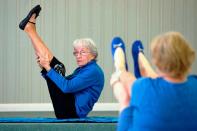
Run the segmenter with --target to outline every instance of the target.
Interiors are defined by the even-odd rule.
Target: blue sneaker
[[[137,40],[133,42],[135,43],[132,44],[132,53],[134,65],[134,73],[136,78],[140,78],[141,76],[139,65],[138,60],[139,52],[145,53],[143,51],[144,48],[141,41],[139,40]]]
[[[111,50],[114,62],[114,64],[117,72],[118,71],[128,70],[128,67],[126,57],[125,49],[125,45],[123,41],[120,37],[115,37],[112,39],[111,46]]]

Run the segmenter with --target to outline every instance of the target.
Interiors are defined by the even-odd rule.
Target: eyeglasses
[[[79,51],[81,52],[73,52],[74,57],[75,56],[79,55],[84,56],[88,54],[89,53],[91,52]]]

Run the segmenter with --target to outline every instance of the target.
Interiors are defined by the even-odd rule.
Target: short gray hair
[[[98,53],[97,48],[95,43],[92,39],[88,38],[82,38],[80,39],[76,39],[73,43],[73,47],[75,48],[79,46],[81,46],[85,47],[89,49],[91,54],[93,54],[95,57],[95,61],[97,59]]]

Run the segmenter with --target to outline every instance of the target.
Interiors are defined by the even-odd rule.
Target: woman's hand
[[[38,63],[40,67],[42,67],[46,69],[46,71],[49,71],[51,69],[50,64],[50,60],[47,54],[46,55],[42,55],[42,57],[40,54],[37,58],[37,63]]]
[[[41,70],[45,67],[41,67],[43,66],[38,62],[40,62],[39,57],[38,55],[36,58],[37,63]]]

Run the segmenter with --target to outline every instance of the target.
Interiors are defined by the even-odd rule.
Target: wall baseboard
[[[44,112],[53,111],[53,107],[51,103],[10,103],[8,104],[0,104],[0,112]],[[96,103],[93,108],[93,111],[118,111],[119,109],[118,103]]]

